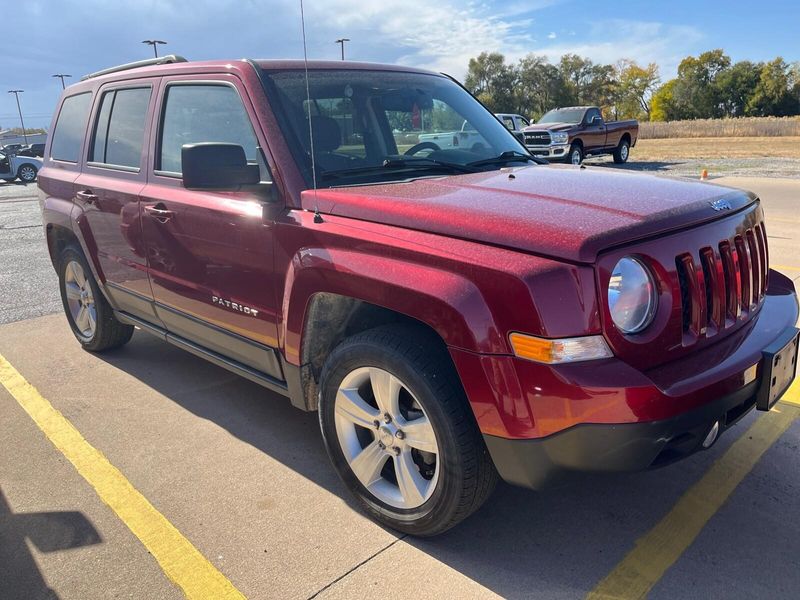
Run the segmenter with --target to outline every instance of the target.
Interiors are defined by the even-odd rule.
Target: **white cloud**
[[[316,23],[313,27],[316,34],[326,31],[342,33],[353,39],[353,56],[370,60],[381,60],[380,56],[395,53],[395,62],[449,72],[456,77],[463,77],[469,59],[484,51],[499,51],[511,58],[523,55],[535,43],[530,32],[530,19],[513,19],[498,15],[492,8],[483,4],[464,5],[451,0],[441,0],[432,4],[429,0],[384,0],[380,2],[357,3],[350,0],[326,0],[306,6],[307,23]],[[527,6],[526,12],[530,12],[549,3],[541,2]]]
[[[631,58],[640,63],[656,62],[660,68],[662,79],[671,78],[676,74],[678,63],[688,54],[692,52],[699,41],[704,38],[704,34],[696,27],[680,25],[667,25],[662,23],[615,19],[596,22],[585,36],[577,36],[581,41],[572,40],[532,49],[534,53],[547,56],[551,61],[556,61],[564,54],[571,53],[588,57],[595,62],[606,63],[613,63],[622,58]]]
[[[547,36],[547,38],[552,40],[557,38],[557,34],[554,32],[550,32]]]

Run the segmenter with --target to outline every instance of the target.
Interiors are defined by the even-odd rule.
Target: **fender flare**
[[[362,301],[403,314],[427,325],[439,335],[446,345],[474,352],[491,353],[507,353],[508,349],[503,335],[496,327],[494,318],[481,292],[473,282],[458,274],[426,265],[347,249],[315,248],[306,247],[294,255],[289,265],[282,301],[282,314],[287,316],[279,331],[286,359],[290,363],[299,365],[309,305],[314,295],[320,293],[336,294]]]

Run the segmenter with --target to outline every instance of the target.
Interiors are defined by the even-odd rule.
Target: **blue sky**
[[[484,50],[504,52],[512,60],[531,52],[554,58],[571,51],[601,62],[614,62],[620,58],[659,63],[663,80],[673,76],[682,57],[721,46],[733,59],[767,60],[781,54],[789,62],[800,60],[800,1],[780,0],[761,4],[739,0],[711,1],[664,0],[656,2],[577,0],[494,0],[462,2],[450,0],[304,0],[310,58],[338,59],[339,51],[334,39],[344,36],[353,39],[347,46],[348,59],[396,63],[444,70],[461,79],[469,58]],[[14,98],[4,90],[25,89],[21,99],[27,126],[48,126],[61,86],[51,75],[59,71],[78,76],[108,66],[150,57],[152,50],[139,42],[147,37],[168,40],[166,51],[181,54],[190,59],[302,57],[298,0],[21,0],[5,0],[2,19],[3,49],[0,60],[0,127],[18,126]]]

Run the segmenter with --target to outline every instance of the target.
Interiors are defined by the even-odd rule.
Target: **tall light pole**
[[[25,90],[9,90],[8,93],[12,93],[15,95],[21,124],[22,126],[23,135],[26,147],[28,145],[28,141],[24,124],[19,98],[19,93],[23,93]]]
[[[64,74],[58,73],[60,74],[55,74],[51,76],[54,78],[60,78],[62,85],[62,89],[65,89],[65,83],[64,79],[67,78],[71,78],[72,76],[68,74]]]
[[[167,43],[166,41],[158,40],[152,39],[154,40],[145,40],[141,42],[144,44],[151,45],[153,48],[155,57],[158,58],[157,47],[159,44],[163,45]]]
[[[351,40],[348,38],[340,38],[334,42],[340,44],[341,48],[341,60],[344,61],[345,59],[345,55],[344,46],[345,42],[349,42]]]

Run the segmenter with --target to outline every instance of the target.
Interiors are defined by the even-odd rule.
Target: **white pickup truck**
[[[440,149],[463,149],[476,152],[479,152],[488,146],[485,139],[465,120],[460,131],[456,131],[433,133],[425,133],[419,135],[419,143],[429,142],[436,145]]]
[[[476,152],[486,147],[486,143],[482,136],[470,126],[465,120],[460,131],[419,134],[419,142],[432,142],[441,149],[461,148]],[[524,143],[524,135],[521,130],[530,124],[526,118],[520,115],[514,114],[499,113],[495,115],[520,141]]]

